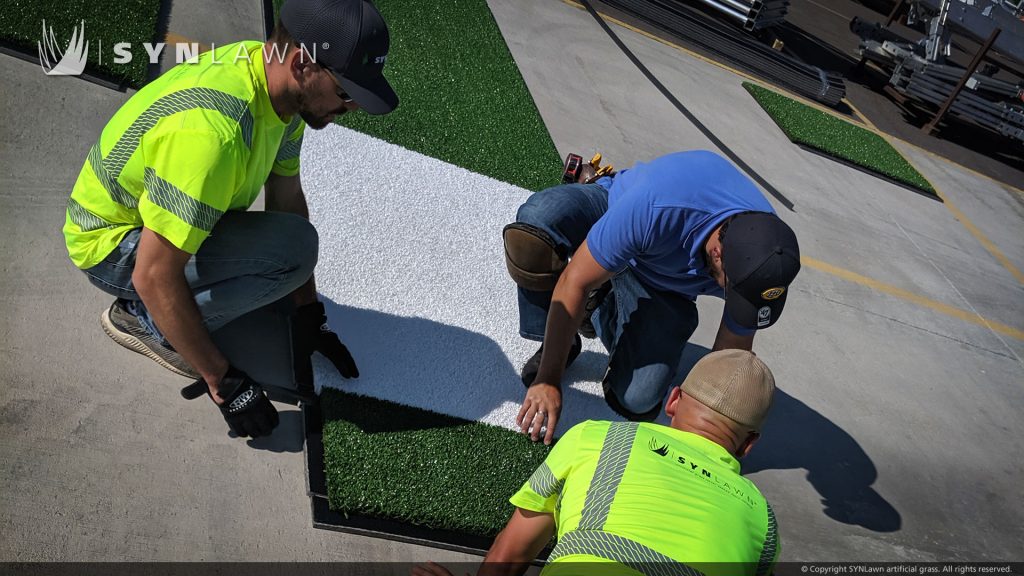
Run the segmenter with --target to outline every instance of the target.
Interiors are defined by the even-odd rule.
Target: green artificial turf
[[[85,36],[89,43],[86,69],[139,88],[147,82],[148,57],[143,46],[145,42],[156,43],[158,17],[162,0],[62,0],[58,3],[51,0],[9,0],[0,11],[0,40],[25,49],[30,53],[37,53],[37,44],[43,37],[42,21],[52,29],[59,48],[65,49],[75,28],[85,19]],[[129,64],[113,64],[113,45],[121,42],[131,43],[133,58]]]
[[[377,116],[360,113],[343,116],[338,123],[404,147],[530,190],[538,190],[557,184],[562,171],[561,160],[514,61],[484,0],[375,0],[389,28],[391,47],[384,73],[401,99],[399,108],[389,115]]]
[[[936,196],[934,188],[921,174],[908,163],[904,157],[879,135],[782,95],[751,83],[743,83],[744,87],[766,111],[791,141],[805,146]]]
[[[516,492],[545,458],[549,448],[510,430],[326,388],[321,396],[324,419],[323,439],[329,503],[332,509],[352,514],[388,519],[433,529],[444,529],[477,536],[493,537],[503,528],[514,509],[507,499]]]

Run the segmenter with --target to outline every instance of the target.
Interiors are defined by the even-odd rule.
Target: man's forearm
[[[738,335],[729,330],[724,321],[720,325],[712,350],[717,351],[727,349],[738,349],[751,351],[754,334],[746,335]]]
[[[545,331],[544,348],[536,381],[555,385],[559,384],[565,369],[565,362],[572,346],[573,336],[583,321],[587,290],[585,286],[579,286],[569,278],[562,278],[556,287],[549,310]]]
[[[169,274],[136,275],[135,285],[147,309],[160,330],[177,352],[194,368],[214,390],[228,369],[228,361],[214,344],[204,325],[199,311],[187,282],[182,274],[168,273]]]

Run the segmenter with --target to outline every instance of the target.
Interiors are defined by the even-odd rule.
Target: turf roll
[[[780,94],[746,81],[743,85],[790,140],[801,146],[934,196],[936,192],[929,182],[894,148],[882,137],[868,130]]]
[[[162,0],[119,0],[115,1],[69,0],[58,2],[50,0],[15,0],[7,3],[0,12],[0,40],[32,54],[37,53],[37,43],[43,39],[43,21],[50,28],[60,50],[66,49],[75,28],[85,21],[85,38],[88,42],[87,71],[139,88],[147,82],[148,56],[142,44],[158,42],[157,35],[158,18]],[[115,64],[113,46],[118,43],[130,43],[133,57],[128,64]]]
[[[507,499],[519,489],[546,456],[548,447],[506,429],[332,389],[324,389],[321,399],[324,416],[323,438],[329,502],[333,510],[371,517],[385,518],[433,529],[440,529],[487,537],[494,537],[506,523],[514,508]]]

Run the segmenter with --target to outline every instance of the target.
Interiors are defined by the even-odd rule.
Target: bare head
[[[733,349],[714,352],[704,357],[696,364],[682,384],[672,390],[665,410],[673,428],[697,434],[717,443],[738,458],[745,456],[760,436],[761,428],[771,407],[775,388],[774,379],[768,367],[751,352]]]

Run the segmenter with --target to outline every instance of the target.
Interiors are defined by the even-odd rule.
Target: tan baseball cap
[[[767,366],[750,351],[730,349],[710,353],[697,362],[681,385],[682,391],[713,410],[753,430],[759,430],[772,406],[775,384],[773,375]]]

